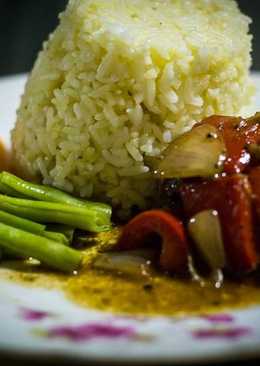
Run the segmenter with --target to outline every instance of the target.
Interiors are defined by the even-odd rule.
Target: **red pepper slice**
[[[124,228],[118,243],[118,249],[123,250],[127,250],[136,249],[145,246],[145,240],[152,234],[158,234],[162,240],[161,248],[162,246],[159,262],[163,269],[170,272],[182,273],[187,269],[188,257],[188,245],[182,223],[171,214],[161,210],[149,210],[138,215],[127,224]]]
[[[219,116],[215,115],[205,119],[200,123],[212,125],[217,128],[221,131],[226,147],[227,151],[227,158],[224,164],[224,171],[229,174],[233,174],[243,172],[246,167],[250,162],[250,154],[247,152],[246,147],[247,144],[260,143],[260,124],[253,118],[246,120],[239,117],[235,117]]]
[[[180,190],[186,215],[189,218],[201,211],[211,209],[217,210],[219,214],[221,224],[224,243],[229,267],[236,272],[246,272],[255,269],[258,263],[254,233],[252,212],[250,192],[250,186],[246,176],[238,175],[234,175],[210,181],[196,181],[188,183],[184,183]]]

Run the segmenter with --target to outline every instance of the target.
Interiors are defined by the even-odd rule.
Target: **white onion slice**
[[[122,274],[133,276],[151,276],[152,272],[152,260],[156,252],[148,250],[147,251],[143,250],[143,251],[114,252],[103,253],[98,256],[93,263],[93,267],[98,269],[116,272]]]
[[[223,168],[223,164],[226,158],[226,148],[222,137],[217,129],[213,126],[206,124],[194,128],[190,131],[184,134],[172,142],[168,147],[163,154],[163,158],[159,162],[155,162],[155,177],[162,178],[178,178],[201,177],[211,177],[222,172]]]
[[[223,241],[222,238],[221,227],[217,211],[213,210],[208,210],[199,213],[193,217],[190,221],[188,225],[189,232],[199,252],[212,270],[216,270],[224,268],[226,263],[226,259]]]

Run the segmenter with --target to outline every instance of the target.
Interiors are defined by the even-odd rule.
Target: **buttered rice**
[[[187,130],[204,117],[214,114],[238,114],[241,108],[249,103],[253,89],[249,79],[251,37],[248,33],[249,19],[240,12],[234,0],[70,0],[67,9],[60,17],[60,24],[44,45],[43,50],[39,55],[28,81],[17,116],[16,126],[12,133],[12,140],[16,159],[25,172],[42,178],[43,182],[82,196],[110,202],[125,216],[133,204],[145,209],[152,203],[155,190],[154,183],[149,166],[149,158],[158,157],[172,140]]]

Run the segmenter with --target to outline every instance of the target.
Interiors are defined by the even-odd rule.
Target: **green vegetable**
[[[3,195],[4,194],[11,196],[17,197],[21,197],[23,195],[19,195],[18,192],[17,192],[11,188],[7,186],[3,183],[2,183],[0,179],[0,191]],[[0,177],[1,175],[3,173],[0,173]]]
[[[68,239],[69,243],[71,243],[73,239],[75,229],[71,227],[66,225],[58,224],[48,224],[47,227],[47,231],[52,232],[60,233],[62,234]]]
[[[44,231],[43,236],[52,240],[63,244],[68,246],[70,243],[68,239],[64,234],[52,231]]]
[[[64,192],[54,188],[25,181],[7,172],[2,172],[0,175],[0,183],[20,195],[26,196],[28,198],[43,201],[61,203],[70,205],[78,207],[85,207],[93,210],[107,215],[109,221],[111,216],[112,210],[110,206],[106,204],[95,202],[91,202],[81,199],[76,198]]]
[[[0,210],[0,222],[18,229],[36,234],[42,236],[44,236],[55,241],[63,243],[65,245],[69,245],[69,241],[67,237],[63,234],[62,233],[45,230],[47,225],[43,225],[24,218],[19,217],[14,215]]]
[[[0,222],[0,248],[1,248],[24,258],[32,257],[49,266],[50,267],[66,272],[72,272],[78,269],[81,263],[82,259],[81,253],[71,248],[43,237],[20,230],[4,224]]]
[[[210,177],[222,172],[223,168],[223,163],[225,159],[225,153],[226,151],[224,142],[217,129],[213,126],[206,124],[194,128],[190,131],[184,134],[172,142],[165,151],[162,160],[155,162],[155,175],[159,178],[178,178],[201,177]]]
[[[102,232],[110,229],[110,223],[106,214],[101,211],[96,211],[89,207],[82,207],[70,206],[66,204],[47,202],[35,201],[24,199],[9,197],[4,195],[0,195],[0,209],[9,213],[41,223],[57,223],[69,225],[83,230],[95,232]]]
[[[30,232],[35,234],[42,235],[44,234],[45,228],[46,226],[29,220],[24,218],[19,217],[14,215],[0,210],[0,222],[1,222],[7,225],[12,226],[19,229]]]
[[[224,246],[222,238],[221,228],[217,211],[212,210],[208,210],[199,213],[193,217],[190,221],[188,226],[189,232],[198,250],[212,270],[221,269],[225,267],[226,261]]]

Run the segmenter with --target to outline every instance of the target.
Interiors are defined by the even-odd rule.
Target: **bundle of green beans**
[[[25,181],[7,172],[1,172],[0,177],[0,209],[0,248],[3,252],[0,256],[5,252],[13,254],[23,258],[32,257],[51,267],[64,271],[72,272],[79,267],[82,259],[80,252],[68,247],[72,240],[74,229],[81,229],[86,231],[97,232],[109,230],[111,226],[111,216],[112,210],[110,206],[102,203],[90,202],[76,198],[66,193],[54,188]]]

